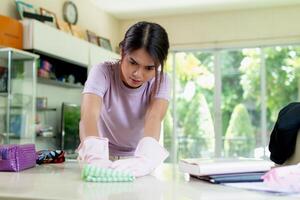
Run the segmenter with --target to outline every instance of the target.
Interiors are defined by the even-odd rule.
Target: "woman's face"
[[[155,72],[157,67],[155,63],[153,58],[150,56],[146,50],[142,48],[126,54],[122,56],[121,67],[121,79],[124,83],[127,86],[131,88],[137,88],[155,76]]]

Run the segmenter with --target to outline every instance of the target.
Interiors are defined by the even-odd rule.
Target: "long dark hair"
[[[160,64],[161,68],[160,74],[158,74],[158,69],[159,65],[158,64],[155,70],[155,80],[154,89],[152,94],[155,94],[158,90],[163,79],[164,63],[166,59],[168,54],[169,44],[168,35],[164,28],[156,23],[141,21],[131,26],[127,31],[124,38],[120,43],[119,46],[121,50],[122,54],[126,55],[126,54],[142,48],[146,50],[155,61],[155,62]]]

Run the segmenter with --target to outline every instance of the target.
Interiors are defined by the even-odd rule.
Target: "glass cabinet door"
[[[19,50],[8,48],[4,49],[0,49],[0,143],[10,144],[29,143],[34,143],[35,137],[35,110],[36,88],[36,66],[35,66],[38,56],[30,53]]]

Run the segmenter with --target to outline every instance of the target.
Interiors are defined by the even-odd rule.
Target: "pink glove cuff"
[[[151,161],[152,165],[156,167],[157,166],[163,162],[169,155],[168,151],[160,145],[158,141],[151,137],[145,137],[141,139],[135,151],[135,156],[145,158],[147,158],[147,160]]]
[[[281,191],[292,192],[300,192],[300,164],[296,164],[298,165],[293,165],[281,167],[277,167],[272,169],[263,176],[262,177],[265,183],[270,187],[274,189],[277,189]]]

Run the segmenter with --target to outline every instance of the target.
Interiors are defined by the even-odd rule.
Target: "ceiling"
[[[97,4],[101,9],[111,14],[119,19],[129,19],[149,17],[163,16],[206,12],[221,11],[228,10],[249,9],[271,7],[299,5],[300,5],[300,0],[90,0]]]

